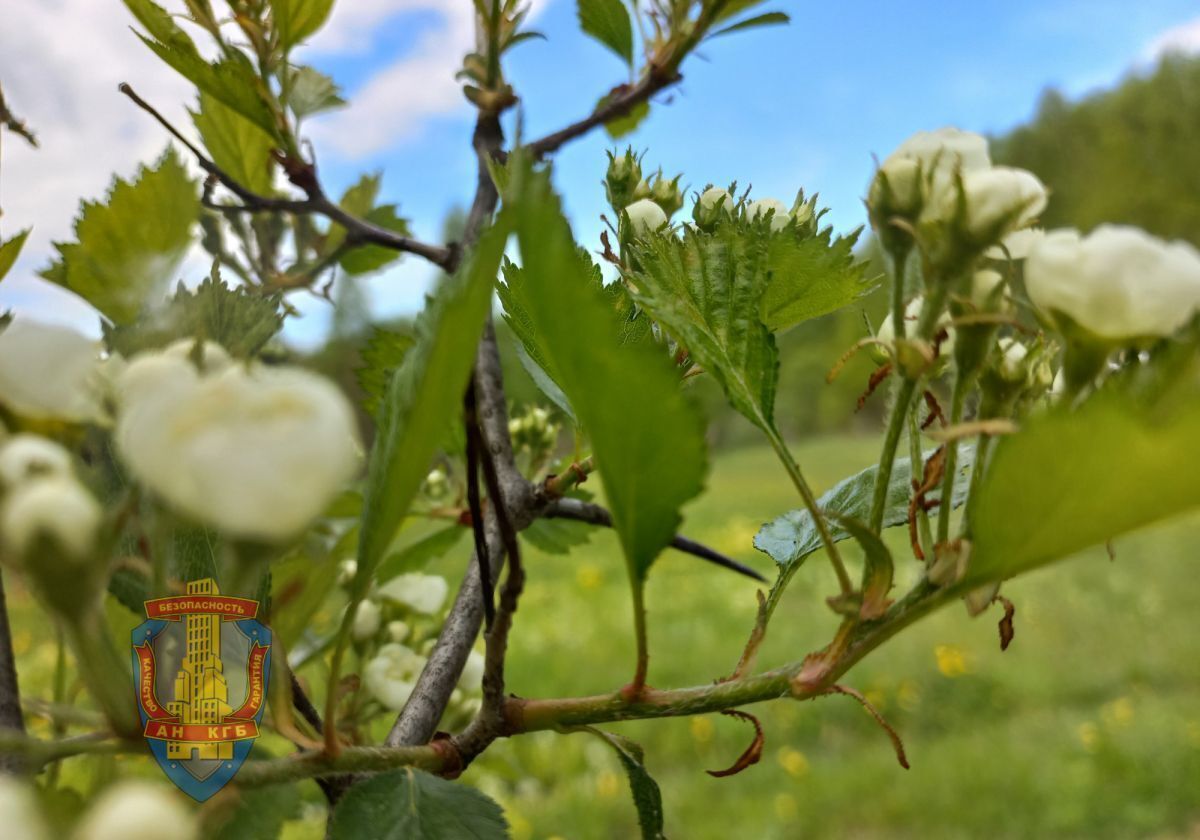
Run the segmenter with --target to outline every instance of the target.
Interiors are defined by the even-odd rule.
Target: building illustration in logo
[[[233,711],[228,701],[229,690],[221,657],[221,615],[204,613],[188,615],[184,618],[186,638],[186,652],[175,680],[174,701],[167,704],[168,710],[184,724],[219,724]],[[233,742],[201,743],[170,741],[168,745],[168,757],[174,759],[230,759],[233,753]],[[211,578],[187,583],[187,595],[218,595],[216,583]]]
[[[162,769],[175,784],[198,801],[206,801],[232,779],[247,758],[258,735],[265,706],[270,665],[271,630],[256,620],[258,603],[254,600],[221,595],[215,580],[208,578],[187,583],[184,594],[145,601],[147,620],[133,630],[132,640],[139,712],[149,748]]]

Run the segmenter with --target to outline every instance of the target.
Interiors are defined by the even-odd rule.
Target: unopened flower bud
[[[427,496],[434,499],[439,499],[444,497],[449,491],[449,483],[445,472],[439,468],[435,468],[428,473],[424,483],[424,491]]]
[[[693,218],[696,224],[701,230],[710,231],[722,217],[726,218],[732,215],[735,201],[729,191],[715,187],[710,187],[700,195],[693,209]]]
[[[0,517],[0,531],[9,550],[14,556],[28,560],[39,545],[48,545],[59,556],[71,561],[81,561],[90,556],[102,516],[102,510],[93,496],[74,478],[64,475],[50,475],[25,481],[7,494]]]
[[[756,200],[747,206],[747,216],[750,221],[756,221],[772,213],[770,225],[772,231],[780,231],[787,227],[792,221],[791,215],[786,206],[779,200],[772,198]]]
[[[340,586],[347,587],[351,584],[357,573],[357,561],[352,558],[348,558],[341,561],[338,568],[338,574],[337,579]]]
[[[1048,196],[1046,189],[1038,178],[1026,170],[1009,167],[997,166],[990,168],[967,172],[962,175],[960,196],[957,190],[948,190],[941,195],[937,215],[939,219],[957,223],[970,237],[974,245],[992,244],[1015,230],[1027,227],[1046,207]],[[964,217],[959,219],[960,208]]]
[[[630,147],[624,154],[617,156],[610,152],[608,153],[609,163],[605,181],[606,191],[610,205],[615,209],[620,209],[635,201],[635,194],[642,180],[642,173],[639,160]]]
[[[658,204],[648,198],[639,200],[626,207],[624,212],[628,218],[632,231],[635,236],[645,235],[666,226],[669,222],[667,215]]]
[[[388,623],[386,627],[388,638],[393,642],[402,642],[407,639],[410,634],[410,628],[404,621],[395,620]]]
[[[380,606],[368,599],[360,602],[355,613],[352,625],[352,635],[355,640],[361,642],[373,638],[380,628],[382,612]]]
[[[13,488],[27,480],[41,476],[70,476],[72,472],[72,461],[70,453],[56,442],[36,435],[21,433],[0,442],[0,489]]]
[[[669,218],[681,209],[684,203],[684,196],[679,186],[680,175],[671,180],[665,179],[660,172],[651,187],[649,196],[664,212]]]

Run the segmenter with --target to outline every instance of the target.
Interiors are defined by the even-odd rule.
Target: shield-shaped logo
[[[168,777],[183,791],[198,801],[206,801],[233,778],[251,751],[264,712],[270,668],[271,631],[256,620],[258,602],[221,595],[213,578],[188,582],[185,594],[145,601],[147,620],[132,631],[132,642],[139,711],[150,750]]]

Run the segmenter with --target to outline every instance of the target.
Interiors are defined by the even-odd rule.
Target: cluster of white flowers
[[[320,513],[359,467],[360,451],[353,412],[343,394],[328,380],[298,368],[235,364],[218,345],[202,346],[202,365],[197,368],[193,343],[187,342],[161,351],[134,356],[116,382],[118,414],[115,438],[119,454],[134,476],[177,509],[234,537],[274,541],[292,537]]]
[[[119,357],[104,359],[100,342],[90,339],[69,328],[41,323],[23,318],[18,318],[0,332],[0,403],[15,415],[32,420],[55,420],[76,423],[103,423],[106,419],[104,403],[109,379],[120,363]]]
[[[43,540],[52,547],[56,556],[72,561],[82,561],[90,556],[102,518],[102,508],[75,476],[70,453],[56,442],[24,432],[6,439],[0,446],[0,532],[9,554],[16,559],[28,558]]]
[[[509,420],[508,429],[514,451],[527,450],[536,456],[549,452],[557,443],[560,427],[551,421],[550,411],[540,406],[531,406],[524,413]]]
[[[392,642],[382,646],[364,668],[364,683],[371,696],[387,708],[397,711],[402,709],[415,687],[417,679],[426,662],[425,658],[400,642]]]
[[[1021,169],[992,165],[986,137],[952,128],[944,128],[933,132],[919,132],[904,142],[881,165],[870,188],[868,201],[876,227],[886,229],[895,217],[926,226],[955,226],[958,235],[969,238],[971,247],[986,247],[1004,236],[1028,226],[1045,208],[1048,196],[1045,187],[1033,174]]]

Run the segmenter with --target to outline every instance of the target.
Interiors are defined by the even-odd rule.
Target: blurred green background
[[[1016,606],[1016,640],[1006,653],[999,652],[996,608],[973,620],[956,604],[908,631],[852,671],[845,681],[864,692],[904,737],[912,770],[900,769],[885,735],[859,706],[843,697],[755,706],[767,734],[763,762],[730,779],[711,779],[703,770],[727,767],[751,741],[749,725],[720,715],[612,726],[645,746],[648,768],[662,787],[669,836],[678,838],[907,837],[1200,837],[1200,578],[1192,567],[1200,524],[1200,515],[1118,542],[1112,561],[1102,548],[1004,587]],[[1091,227],[1103,221],[1134,223],[1161,235],[1200,241],[1200,61],[1170,57],[1155,72],[1075,104],[1048,91],[1034,122],[994,142],[996,160],[1035,170],[1055,193],[1046,224]],[[540,698],[612,691],[631,674],[633,647],[625,572],[612,533],[601,532],[567,556],[529,552],[529,583],[512,638],[510,690]],[[503,803],[516,838],[619,838],[636,836],[636,820],[623,774],[611,751],[587,735],[542,733],[496,744],[464,777]],[[876,460],[882,393],[857,414],[853,406],[870,370],[867,360],[855,360],[833,386],[823,382],[828,367],[881,316],[885,303],[877,294],[858,308],[797,328],[782,339],[783,368],[777,413],[814,485],[819,491]],[[661,687],[702,684],[729,673],[744,643],[755,613],[755,584],[670,551],[658,561],[647,592],[652,650],[650,683]],[[710,412],[714,460],[707,494],[689,509],[683,532],[772,575],[771,562],[750,543],[763,520],[799,505],[784,474],[749,426],[726,408],[713,384],[700,381],[695,390]],[[828,568],[818,560],[798,574],[773,624],[760,661],[767,667],[800,657],[827,642],[836,621],[821,600],[835,588]],[[33,665],[23,676],[26,697],[48,697],[53,673],[53,638],[26,597],[17,596],[13,615],[17,653]],[[367,316],[346,285],[334,339],[311,360],[352,390]],[[292,838],[323,836],[316,786],[305,784],[302,795],[312,806],[287,827]],[[104,762],[76,758],[64,764],[65,777],[84,791],[107,773]],[[539,400],[532,385],[510,357],[507,376],[515,406]],[[467,558],[466,540],[430,569],[456,581]],[[136,772],[157,773],[144,759],[115,759]],[[127,613],[113,615],[117,625],[136,623]],[[262,747],[282,752],[287,745],[266,740]],[[914,562],[900,584],[916,577]]]

